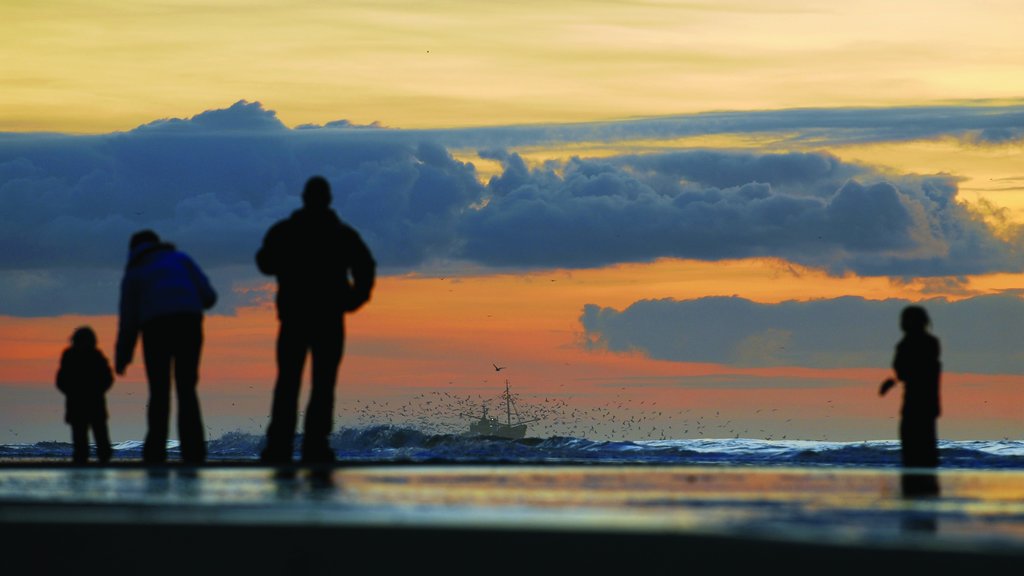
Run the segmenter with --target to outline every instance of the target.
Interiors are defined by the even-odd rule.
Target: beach
[[[675,573],[697,569],[729,573],[758,569],[809,570],[850,574],[902,565],[932,573],[1018,569],[1024,559],[1024,471],[942,470],[936,474],[940,495],[910,498],[902,495],[900,470],[860,468],[774,468],[717,466],[417,464],[371,463],[313,468],[270,468],[242,461],[195,468],[172,465],[150,469],[134,463],[79,468],[53,463],[4,464],[0,469],[0,541],[5,545],[4,562],[18,573],[51,574],[92,567],[105,574],[218,574],[321,574],[355,569],[386,573],[610,573],[626,569],[640,574]]]

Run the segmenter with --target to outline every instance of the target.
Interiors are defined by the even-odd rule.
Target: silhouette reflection
[[[926,470],[905,470],[901,475],[902,497],[909,502],[918,502],[938,498],[940,494],[940,487],[938,475]],[[905,511],[901,519],[901,527],[904,532],[920,534],[935,534],[938,530],[938,522],[936,514],[933,509],[915,506]]]
[[[276,492],[277,499],[284,500],[293,500],[297,498],[307,497],[318,500],[327,500],[334,494],[335,484],[333,466],[319,466],[307,467],[279,466],[273,471],[272,478],[277,487]]]
[[[917,470],[915,471],[904,471],[901,476],[901,486],[903,497],[909,499],[938,497],[940,494],[940,487],[937,474],[926,470]]]
[[[159,496],[163,497],[172,496],[179,498],[190,499],[198,497],[201,492],[202,479],[198,469],[194,467],[146,466],[145,470],[146,478],[145,493],[150,496]]]

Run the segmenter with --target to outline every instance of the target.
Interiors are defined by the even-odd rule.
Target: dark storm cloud
[[[239,103],[226,110],[206,112],[187,120],[162,120],[128,132],[97,136],[27,135],[6,134],[0,137],[0,218],[0,314],[36,314],[112,310],[110,297],[98,300],[90,287],[109,284],[111,276],[118,278],[127,254],[127,240],[136,229],[151,228],[190,253],[208,270],[249,269],[256,276],[253,257],[268,226],[300,207],[299,194],[306,179],[317,173],[329,178],[334,190],[334,206],[343,217],[357,226],[383,266],[408,269],[436,255],[449,255],[456,249],[456,219],[469,206],[481,201],[484,190],[471,166],[456,161],[440,145],[406,139],[353,137],[358,130],[288,130],[258,104]]]
[[[489,203],[461,218],[465,257],[493,265],[585,267],[670,256],[708,260],[772,256],[838,273],[853,272],[866,275],[939,276],[1022,269],[1022,258],[1014,243],[997,239],[979,217],[956,201],[956,180],[943,176],[883,176],[825,154],[762,154],[716,151],[688,151],[596,160],[574,159],[563,165],[528,170],[518,155],[489,152],[487,156],[503,160],[505,170],[488,183]]]
[[[252,114],[252,130],[243,130],[244,121],[235,115],[210,123],[210,112],[197,116],[204,128],[193,133],[189,120],[151,124],[131,132],[92,137],[9,135],[0,141],[0,192],[7,209],[0,215],[0,241],[7,248],[0,257],[0,269],[26,269],[120,264],[130,233],[148,226],[183,245],[202,246],[203,259],[213,266],[248,263],[268,225],[299,207],[299,193],[307,177],[321,173],[333,183],[336,207],[343,217],[356,221],[385,261],[396,266],[415,265],[431,254],[451,251],[453,220],[464,207],[479,201],[484,193],[471,166],[455,161],[437,144],[367,139],[334,138],[313,132],[270,129],[266,111],[251,105],[235,112]],[[206,130],[211,125],[231,127]]]
[[[189,252],[222,283],[221,288],[258,279],[252,257],[269,225],[299,207],[302,184],[315,173],[331,181],[339,214],[359,229],[386,273],[410,271],[436,262],[467,261],[487,268],[586,267],[676,257],[716,260],[756,256],[777,257],[839,273],[910,276],[943,276],[1023,269],[1016,242],[1000,240],[956,198],[956,180],[948,176],[883,175],[825,153],[748,153],[702,150],[581,159],[531,169],[516,152],[500,147],[501,135],[530,133],[519,128],[440,131],[403,131],[340,121],[290,130],[258,103],[239,102],[226,109],[203,112],[191,118],[158,120],[127,132],[93,136],[46,134],[2,134],[0,143],[0,315],[111,311],[114,299],[98,295],[119,277],[131,233],[149,227]],[[706,115],[636,124],[649,132],[688,124],[739,130],[745,117],[751,126],[776,127],[794,119],[828,115],[820,110],[764,115],[759,113],[724,115],[709,124]],[[484,185],[472,163],[456,160],[450,151],[489,136],[498,144],[479,146],[481,157],[502,162],[503,171]],[[610,139],[638,134],[619,125],[593,125],[591,133]],[[889,115],[891,121],[914,116],[905,109]],[[963,126],[984,117],[967,112]],[[584,127],[575,127],[564,136],[583,135]],[[991,113],[1007,119],[1011,109]],[[845,112],[863,120],[864,112]]]
[[[640,352],[656,359],[687,362],[716,363],[753,367],[790,366],[820,368],[889,367],[896,342],[900,339],[899,314],[910,301],[898,300],[871,301],[856,297],[763,304],[736,297],[714,297],[691,300],[641,300],[621,311],[590,304],[584,308],[581,320],[589,346],[619,352]],[[985,373],[1020,373],[1024,368],[1024,352],[1019,345],[1024,337],[1024,300],[1014,294],[978,297],[952,302],[940,298],[921,302],[931,316],[934,332],[942,343],[944,367],[947,371]]]

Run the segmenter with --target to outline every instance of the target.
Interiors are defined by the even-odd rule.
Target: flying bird
[[[507,367],[503,366],[500,367],[495,364],[491,364],[493,365],[496,371],[500,371],[506,368]]]

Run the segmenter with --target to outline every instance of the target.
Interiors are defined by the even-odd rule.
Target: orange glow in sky
[[[876,396],[876,384],[888,375],[888,365],[862,369],[748,368],[651,360],[639,354],[619,354],[583,349],[579,313],[587,302],[622,308],[640,297],[689,299],[700,295],[737,293],[764,301],[829,297],[855,291],[874,299],[919,296],[913,286],[880,279],[833,278],[766,259],[712,263],[666,260],[646,265],[619,266],[608,269],[467,277],[381,277],[371,302],[347,320],[348,340],[339,383],[339,425],[355,424],[357,402],[408,403],[419,394],[444,391],[454,395],[491,397],[499,394],[506,377],[527,404],[557,397],[581,413],[604,406],[650,421],[650,428],[628,434],[673,433],[683,437],[700,435],[851,440],[894,437],[899,395],[882,399]],[[201,385],[206,421],[214,432],[239,428],[260,434],[268,409],[275,371],[274,350],[277,322],[272,306],[241,308],[233,316],[207,315]],[[111,356],[117,318],[107,317],[7,318],[0,324],[0,360],[4,367],[4,381],[35,389],[52,387],[57,360],[73,328],[88,323],[96,328],[103,349]],[[946,410],[942,423],[945,434],[965,438],[1009,436],[1021,427],[1023,376],[982,376],[948,373],[944,378]],[[113,428],[130,435],[144,413],[145,375],[137,352],[136,361],[111,392]],[[594,436],[627,434],[592,414],[577,422],[546,422],[553,430]],[[48,400],[50,411],[58,415],[62,400],[54,388]],[[499,374],[491,364],[507,367]]]

